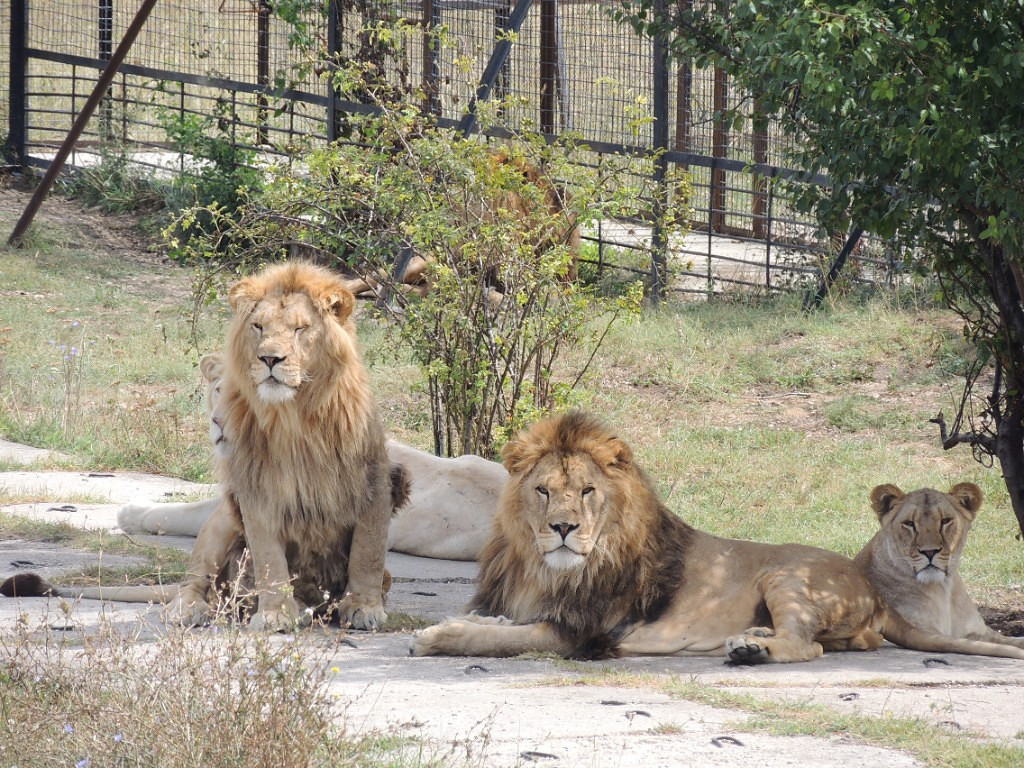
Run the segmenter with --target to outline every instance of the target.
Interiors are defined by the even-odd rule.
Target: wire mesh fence
[[[722,71],[696,69],[686,62],[663,62],[655,45],[612,19],[613,0],[276,0],[163,0],[156,5],[69,160],[73,166],[96,162],[104,146],[128,147],[134,162],[166,173],[180,170],[186,159],[175,150],[174,131],[188,121],[218,132],[237,146],[287,158],[345,135],[345,115],[365,106],[341,99],[323,75],[334,61],[359,61],[379,68],[381,79],[420,98],[423,109],[450,126],[465,120],[501,41],[510,41],[510,54],[493,73],[492,95],[505,125],[554,137],[571,132],[592,148],[593,163],[608,153],[644,154],[663,149],[666,166],[684,168],[690,176],[691,234],[668,246],[672,290],[703,293],[736,287],[772,291],[801,286],[814,279],[835,249],[832,240],[777,195],[776,180],[792,172],[782,166],[785,137],[769,122],[764,130],[733,130],[720,118],[727,109],[756,112],[756,101],[732,88]],[[136,13],[137,3],[109,0],[14,0],[0,28],[12,44],[5,49],[0,81],[12,96],[1,108],[10,144],[21,163],[43,167],[49,163]],[[658,237],[644,222],[603,222],[585,235],[594,244],[588,255],[603,268],[646,269],[636,258],[622,258],[630,251],[648,252]],[[851,275],[871,281],[891,279],[899,262],[882,243],[868,239],[853,256]],[[400,39],[382,35],[397,24],[407,31]],[[513,34],[507,31],[510,19],[519,13],[523,23]]]

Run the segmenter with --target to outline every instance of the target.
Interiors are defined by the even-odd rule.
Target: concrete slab
[[[60,502],[111,503],[123,504],[139,497],[156,501],[169,501],[213,495],[215,486],[136,472],[13,471],[0,473],[0,488],[15,496],[45,498],[52,503]]]

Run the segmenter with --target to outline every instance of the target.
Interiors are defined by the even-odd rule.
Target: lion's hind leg
[[[824,639],[820,641],[825,651],[867,651],[876,650],[884,644],[884,638],[880,633],[869,627],[865,627],[862,631],[850,637],[835,639]]]

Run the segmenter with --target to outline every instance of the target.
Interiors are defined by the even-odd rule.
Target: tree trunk
[[[1024,394],[1006,394],[1003,417],[996,438],[996,452],[1011,505],[1021,531],[1024,536]]]
[[[1024,536],[1024,307],[1013,267],[1013,259],[1008,257],[1003,247],[991,241],[983,241],[981,246],[989,271],[989,288],[1003,331],[1002,343],[995,339],[993,351],[1000,359],[1005,377],[1001,403],[992,403],[996,432],[996,453],[1018,526]]]

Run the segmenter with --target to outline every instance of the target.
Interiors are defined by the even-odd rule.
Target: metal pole
[[[26,92],[26,44],[28,25],[27,0],[13,0],[10,12],[10,87],[8,101],[9,113],[8,138],[3,150],[5,161],[12,164],[23,165],[26,154],[26,113],[27,109]]]
[[[669,146],[669,83],[668,50],[662,35],[655,35],[652,42],[653,74],[653,91],[652,106],[654,115],[653,132],[653,150],[657,153],[654,159],[654,181],[655,185],[653,208],[651,283],[651,301],[656,304],[664,300],[666,294],[668,277],[667,258],[668,244],[664,229],[664,219],[667,212],[667,191],[666,182],[668,162],[666,156]],[[655,12],[659,19],[665,17],[665,0],[655,0]]]
[[[329,142],[333,143],[341,136],[337,112],[338,92],[335,86],[333,78],[339,59],[338,55],[343,43],[343,16],[338,0],[331,0],[328,4],[327,39],[327,46],[329,73],[327,96],[327,137]]]
[[[259,3],[257,11],[257,83],[261,88],[257,95],[257,112],[256,121],[257,125],[256,142],[260,146],[268,144],[268,105],[267,92],[270,86],[269,61],[270,39],[270,17],[272,10],[268,2],[264,0]]]
[[[540,118],[540,133],[555,134],[555,94],[559,53],[557,46],[556,24],[557,0],[540,0],[540,65],[539,74],[540,96],[539,110]]]
[[[485,69],[476,93],[459,125],[459,130],[464,136],[468,136],[474,129],[477,121],[476,106],[479,101],[485,101],[489,98],[499,74],[508,58],[511,51],[512,42],[509,34],[505,34],[497,43]],[[533,3],[533,0],[517,0],[505,29],[505,33],[518,33]]]
[[[98,33],[98,58],[103,61],[109,61],[111,57],[113,48],[113,9],[112,0],[100,0],[99,4]],[[100,104],[100,135],[105,142],[113,138],[112,125],[112,108],[111,99],[113,95],[112,88],[107,88],[106,93],[107,98]]]
[[[74,145],[83,132],[91,116],[110,85],[119,68],[158,0],[144,0],[109,62],[103,70],[90,96],[35,191],[29,203],[8,239],[8,245],[15,246],[33,219],[44,198],[52,187]]]

